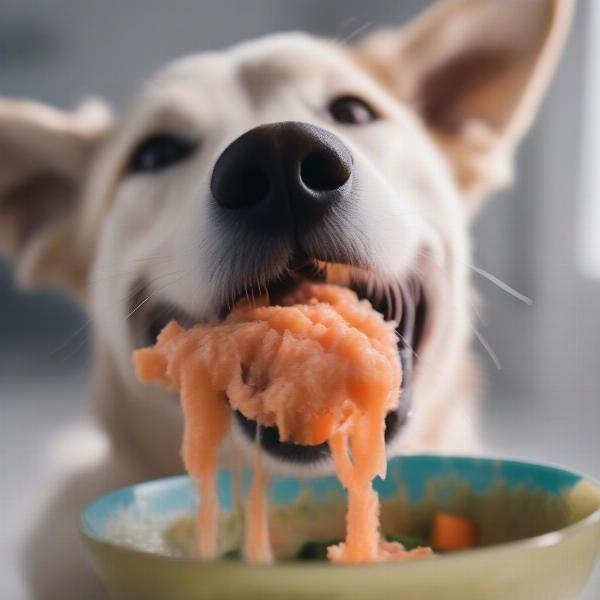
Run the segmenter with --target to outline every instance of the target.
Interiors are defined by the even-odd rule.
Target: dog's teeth
[[[402,318],[403,310],[403,301],[401,292],[398,286],[396,284],[393,288],[394,310],[393,320],[396,324],[396,326],[399,326]]]

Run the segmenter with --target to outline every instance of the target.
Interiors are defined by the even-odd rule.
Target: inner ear
[[[16,278],[24,286],[62,287],[84,301],[86,297],[87,272],[95,239],[93,235],[83,236],[81,232],[84,202],[83,191],[100,147],[109,134],[111,127],[110,111],[102,102],[88,101],[72,112],[64,112],[36,102],[24,100],[0,99],[0,250],[14,261]]]
[[[371,34],[356,47],[357,58],[397,97],[416,111],[447,158],[456,180],[471,208],[487,191],[509,183],[512,173],[512,153],[533,121],[565,42],[573,10],[574,0],[444,0],[436,3],[404,28],[386,30]]]
[[[512,84],[509,77],[513,60],[509,52],[498,50],[481,50],[463,54],[455,57],[448,62],[426,73],[416,94],[414,103],[426,122],[437,129],[452,133],[458,133],[462,124],[469,119],[476,119],[486,123],[494,129],[500,129],[515,108],[502,101],[508,97],[498,88]]]
[[[6,193],[2,200],[0,207],[0,214],[12,215],[13,221],[11,229],[12,245],[17,251],[21,251],[36,233],[56,219],[65,215],[76,207],[78,194],[77,186],[69,179],[58,174],[49,172],[35,175],[17,185]]]

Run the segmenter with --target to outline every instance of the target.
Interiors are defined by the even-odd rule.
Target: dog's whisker
[[[87,336],[88,332],[87,329],[91,326],[92,322],[91,319],[88,319],[71,334],[59,345],[55,349],[51,351],[50,356],[54,356],[61,352],[65,348],[80,335],[83,333]]]
[[[125,318],[126,320],[133,316],[135,313],[151,299],[152,299],[156,292],[152,292],[154,293],[149,294],[146,298],[139,303],[127,314]]]
[[[489,326],[489,321],[483,314],[475,302],[469,297],[467,300],[472,311],[476,318],[481,324],[484,328]]]
[[[66,360],[75,354],[82,347],[85,342],[87,337],[90,333],[89,329],[92,324],[92,319],[88,319],[62,342],[57,347],[51,351],[50,355],[53,356],[57,355],[67,348],[71,343],[75,341],[78,337],[83,335],[82,339],[78,341],[74,349],[71,349],[62,359]],[[141,286],[134,286],[133,290],[130,290],[123,300],[128,303],[143,289]],[[156,277],[153,281],[170,274],[168,273]]]
[[[130,310],[128,314],[126,315],[125,320],[129,320],[135,313],[158,293],[163,290],[180,281],[184,278],[187,273],[188,272],[184,272],[177,280],[169,282],[169,283],[154,290],[134,307],[134,308]]]
[[[148,281],[139,278],[134,285],[130,288],[128,292],[122,300],[128,305],[135,299],[137,295],[144,291],[149,287],[162,279],[184,273],[186,272],[180,269],[178,270],[169,272],[158,275]],[[170,282],[153,291],[151,295],[153,296],[155,293],[163,290],[176,281]]]
[[[73,348],[61,358],[61,363],[64,364],[68,361],[75,356],[80,353],[80,351],[89,339],[90,338],[86,335],[80,340],[79,340]]]
[[[480,275],[502,290],[506,292],[518,300],[530,306],[533,304],[533,300],[527,296],[518,291],[496,276],[481,268],[471,264],[470,267],[474,272]]]
[[[406,338],[406,337],[399,333],[398,332],[398,337],[403,343],[411,352],[414,357],[422,363],[422,359],[415,349],[412,344],[410,344]]]
[[[474,325],[473,328],[473,332],[476,337],[488,354],[493,362],[497,370],[502,370],[502,366],[498,356],[489,343],[484,337],[477,329]]]
[[[457,257],[455,260],[465,265],[479,275],[483,277],[498,288],[518,300],[529,306],[532,306],[534,302],[531,298],[520,292],[499,278],[483,268],[477,266],[460,260]],[[429,263],[449,277],[451,277],[442,266],[432,261]]]
[[[343,36],[345,30],[354,25],[360,20],[357,15],[353,15],[346,18],[341,22],[339,24],[337,30],[338,31],[337,35],[333,37],[333,41],[339,41]]]
[[[367,21],[350,32],[342,37],[337,37],[333,40],[337,43],[341,45],[347,45],[351,41],[369,29],[373,27],[376,23],[375,21]]]

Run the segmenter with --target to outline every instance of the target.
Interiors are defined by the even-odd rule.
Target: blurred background
[[[489,200],[475,224],[475,265],[503,280],[534,301],[529,307],[479,275],[473,274],[484,305],[478,329],[498,358],[500,369],[479,342],[473,342],[488,376],[483,405],[484,438],[489,452],[563,464],[600,478],[600,385],[600,202],[600,170],[596,164],[600,153],[600,3],[581,0],[566,52],[534,130],[519,150],[514,188]],[[402,22],[430,4],[429,0],[244,0],[199,1],[195,0],[104,2],[11,0],[2,3],[0,26],[0,96],[36,98],[69,109],[87,95],[100,95],[120,109],[148,76],[161,64],[185,53],[225,47],[236,42],[275,31],[297,29],[349,39],[378,26]],[[26,598],[16,567],[20,538],[36,507],[35,498],[51,483],[57,454],[72,459],[75,438],[86,418],[85,404],[90,363],[90,344],[85,315],[61,295],[48,292],[25,293],[16,287],[9,263],[0,262],[0,459],[2,482],[0,490],[0,596],[13,599]],[[600,598],[600,574],[598,570],[585,598]]]

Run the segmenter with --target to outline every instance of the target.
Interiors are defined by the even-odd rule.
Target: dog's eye
[[[355,96],[343,96],[335,99],[329,104],[329,111],[331,115],[337,122],[346,124],[363,125],[376,120],[378,116],[373,108],[367,102],[360,98]]]
[[[171,134],[157,134],[149,137],[142,141],[137,147],[132,154],[127,167],[127,171],[131,173],[151,173],[160,171],[169,167],[187,158],[193,153],[196,148],[196,143],[189,139]]]

